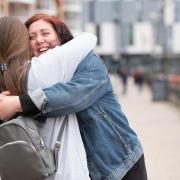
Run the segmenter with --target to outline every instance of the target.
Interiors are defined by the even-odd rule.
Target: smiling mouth
[[[43,47],[45,48],[39,48],[38,51],[40,54],[45,52],[50,48],[46,47],[47,48]]]

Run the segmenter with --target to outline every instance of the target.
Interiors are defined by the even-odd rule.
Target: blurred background
[[[102,57],[108,68],[110,73],[116,73],[122,71],[123,68],[129,75],[136,75],[139,73],[143,74],[144,81],[153,86],[154,99],[167,99],[167,91],[165,91],[164,87],[169,85],[170,91],[174,94],[176,90],[175,85],[180,83],[180,59],[179,61],[180,53],[180,0],[0,0],[0,16],[8,15],[20,18],[23,22],[34,13],[41,12],[59,16],[70,28],[73,33],[81,31],[88,31],[96,34],[98,38],[98,42],[96,50],[98,54]],[[164,93],[160,96],[157,91],[160,87]]]
[[[58,16],[68,25],[73,33],[84,31],[93,32],[98,37],[96,51],[106,64],[111,76],[116,95],[130,120],[130,124],[134,127],[142,141],[145,151],[149,180],[180,180],[180,156],[179,152],[180,146],[180,55],[180,0],[0,0],[0,16],[16,16],[23,22],[28,18],[35,13],[40,12]]]

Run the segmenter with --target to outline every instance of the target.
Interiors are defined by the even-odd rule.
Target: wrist
[[[21,104],[20,101],[19,96],[14,96],[14,99],[15,109],[17,113],[22,112]]]
[[[28,95],[22,95],[20,96],[19,96],[21,111],[24,115],[29,116],[35,116],[40,113],[40,111],[35,105],[31,99]]]

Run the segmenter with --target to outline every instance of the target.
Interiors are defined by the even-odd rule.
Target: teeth
[[[49,49],[47,48],[40,48],[39,50],[40,52],[47,51]]]

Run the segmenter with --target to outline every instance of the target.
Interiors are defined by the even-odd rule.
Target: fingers
[[[8,117],[1,117],[0,120],[1,121],[5,122],[10,120],[12,117],[10,116]]]
[[[10,91],[2,91],[4,92],[0,93],[0,95],[7,96],[12,95]]]
[[[12,95],[10,91],[4,91],[0,94],[2,94],[7,96]]]

